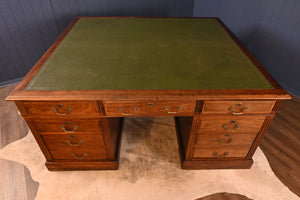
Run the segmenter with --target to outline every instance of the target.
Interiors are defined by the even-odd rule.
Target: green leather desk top
[[[116,90],[145,89],[150,90],[179,89],[272,89],[273,87],[215,19],[179,18],[81,18],[25,88],[25,90],[104,90],[109,89]]]

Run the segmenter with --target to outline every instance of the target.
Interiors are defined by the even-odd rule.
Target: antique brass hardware
[[[235,108],[232,106],[227,109],[232,112],[233,115],[243,115],[245,111],[249,110],[249,107],[247,106],[243,108],[240,112],[235,112]],[[236,104],[236,106],[241,106],[242,104],[243,103],[240,103]]]
[[[228,124],[223,124],[223,128],[227,131],[235,131],[242,126],[239,125],[241,124],[237,124],[233,127],[235,128],[230,129],[228,128]]]
[[[132,112],[130,113],[125,113],[123,107],[118,107],[118,110],[121,111],[122,115],[127,115],[125,116],[132,115],[133,115],[134,112],[138,110],[138,108],[136,107],[132,107]]]
[[[218,138],[217,141],[217,143],[218,141],[220,145],[229,145],[233,142],[233,138],[229,138],[227,141],[223,141],[223,139],[222,138]]]
[[[80,156],[76,155],[78,154],[72,153],[72,156],[76,159],[81,160],[86,158],[87,157],[87,153],[84,153]]]
[[[169,107],[167,106],[163,108],[168,114],[174,114],[178,113],[183,110],[183,107],[182,106],[178,106],[177,109],[177,111],[169,111]]]
[[[147,105],[150,107],[154,105],[154,103],[148,103]]]
[[[83,140],[79,140],[78,143],[73,143],[69,140],[65,140],[65,142],[71,146],[80,146],[83,142]]]
[[[59,113],[58,108],[61,108],[65,106],[62,104],[57,104],[56,107],[52,107],[51,110],[53,111],[58,115],[65,115],[69,114],[72,110],[72,108],[68,107],[65,109],[65,112],[60,112]]]
[[[228,154],[229,156],[229,152],[224,152],[223,155],[218,155],[218,153],[216,152],[214,152],[211,154],[217,158],[225,158]]]
[[[67,127],[63,125],[63,126],[58,127],[64,131],[64,132],[69,133],[74,133],[79,127],[80,126],[74,125],[72,129],[73,130],[69,130],[69,127]],[[72,124],[69,122],[64,123],[67,125],[68,125]]]

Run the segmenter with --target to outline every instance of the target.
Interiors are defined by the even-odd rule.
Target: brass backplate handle
[[[229,145],[233,142],[233,138],[230,138],[226,141],[222,141],[225,139],[219,138],[218,137],[217,142],[219,142],[220,145]]]
[[[228,124],[223,124],[223,128],[227,131],[235,131],[242,126],[239,125],[241,124],[236,124],[233,129],[229,129],[228,126]]]
[[[52,107],[51,110],[53,111],[58,115],[68,115],[72,110],[72,108],[68,107],[65,109],[65,112],[60,112],[59,113],[58,108],[61,108],[65,106],[62,104],[57,104],[57,106],[56,107]]]
[[[217,155],[219,154],[216,152],[214,152],[211,154],[217,158],[225,158],[228,154],[229,156],[229,152],[225,152],[221,155]]]
[[[174,114],[178,113],[183,110],[183,107],[182,106],[178,106],[177,109],[177,111],[169,111],[169,107],[167,106],[163,108],[168,114]]]
[[[69,133],[74,133],[77,129],[78,131],[79,126],[75,125],[74,125],[72,130],[67,130],[69,129],[64,126],[60,126],[60,127],[64,132]]]
[[[235,112],[235,108],[232,106],[227,109],[232,112],[232,115],[243,115],[245,111],[249,110],[249,108],[250,107],[246,106],[239,112]]]
[[[138,108],[136,107],[132,107],[132,112],[130,113],[125,113],[123,107],[118,107],[118,110],[121,111],[121,114],[126,116],[131,115],[133,115],[136,110],[137,112]]]
[[[80,156],[76,155],[78,154],[72,153],[72,155],[75,159],[80,160],[85,159],[87,157],[87,153],[84,153]]]
[[[83,140],[79,140],[78,143],[73,143],[69,140],[65,140],[65,142],[71,146],[80,146],[83,142]]]

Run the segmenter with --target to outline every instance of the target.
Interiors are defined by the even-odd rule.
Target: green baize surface
[[[271,85],[219,24],[216,19],[176,18],[167,18],[163,19],[155,18],[81,18],[26,87],[25,90],[104,90],[109,89],[116,90],[145,89],[152,90],[179,89],[272,89]]]

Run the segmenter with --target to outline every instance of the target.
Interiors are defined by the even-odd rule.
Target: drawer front
[[[201,120],[201,124],[199,130],[201,132],[206,132],[225,133],[254,133],[254,134],[258,133],[266,117],[262,116],[247,116],[240,117],[242,116],[238,117],[206,117]]]
[[[105,114],[109,116],[132,116],[139,115],[143,114],[147,112],[147,104],[146,102],[134,101],[129,101],[131,102],[125,101],[104,101],[103,104],[104,104]]]
[[[257,134],[248,133],[244,134],[239,134],[231,133],[221,134],[209,133],[207,134],[198,134],[197,137],[195,147],[202,147],[209,146],[214,147],[233,146],[238,146],[242,145],[247,147],[250,148],[253,143],[254,139],[255,139]]]
[[[32,101],[34,102],[28,102],[24,101],[23,104],[28,115],[29,114],[39,115],[46,116],[73,116],[85,114],[92,115],[99,115],[99,113],[98,106],[96,101],[56,101],[38,102]]]
[[[107,158],[106,152],[104,147],[84,148],[80,147],[82,148],[76,147],[78,148],[57,148],[50,150],[50,152],[54,160],[67,160],[78,161],[97,160],[106,160]]]
[[[104,104],[105,112],[107,116],[127,116],[150,115],[163,115],[167,116],[170,115],[193,115],[195,110],[195,101],[189,102],[184,102],[162,101],[149,102],[141,101],[104,101],[103,104]]]
[[[238,157],[246,157],[250,149],[247,147],[241,146],[239,147],[224,147],[216,148],[218,147],[213,147],[203,148],[205,147],[200,148],[196,148],[194,149],[193,158],[213,158],[220,159]]]
[[[54,149],[58,147],[66,147],[64,148],[73,147],[104,147],[104,142],[103,135],[98,134],[96,135],[82,135],[66,134],[62,134],[58,135],[54,134],[49,134],[45,135],[41,135],[44,141],[49,149]]]
[[[207,113],[207,114],[211,113],[218,114],[225,114],[240,115],[247,114],[270,113],[275,103],[275,100],[268,100],[264,101],[205,101],[203,106],[202,113]]]
[[[103,133],[103,129],[100,120],[86,120],[66,119],[32,119],[37,129],[41,134],[45,133],[56,132],[72,134],[87,133],[85,132],[93,133],[91,132],[99,133]]]

